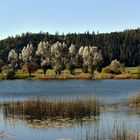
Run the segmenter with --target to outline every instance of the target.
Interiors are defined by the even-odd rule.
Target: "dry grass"
[[[108,128],[108,131],[103,130],[103,128],[99,129],[99,128],[94,132],[93,133],[90,129],[91,132],[87,132],[86,135],[86,140],[140,140],[140,133],[138,132],[134,132],[125,127],[125,125],[124,124],[120,124],[120,126],[116,124],[115,124],[113,129]],[[83,138],[82,140],[84,140]]]
[[[39,79],[43,80],[54,79],[63,79],[61,80],[66,79],[140,79],[140,67],[126,67],[126,73],[124,74],[117,74],[103,73],[99,73],[96,71],[94,71],[95,75],[94,76],[91,74],[87,73],[83,73],[82,70],[83,69],[75,69],[74,71],[75,75],[71,75],[69,71],[65,69],[66,70],[63,70],[61,75],[57,76],[56,76],[54,71],[53,69],[49,69],[47,70],[47,74],[44,76],[42,69],[38,69],[34,74],[33,72],[32,77],[33,75],[32,79]],[[18,70],[15,76],[15,79],[28,79],[29,77],[28,73],[24,73],[22,70]],[[1,76],[0,74],[0,78],[2,79]]]
[[[92,79],[93,77],[93,75],[86,73],[88,74],[83,73],[78,75],[63,74],[56,76],[58,75],[48,75],[48,74],[44,76],[45,75],[39,75],[34,78],[35,79],[47,80],[52,79],[58,79],[62,80],[73,79]]]
[[[95,75],[95,79],[140,79],[140,74],[119,74],[115,75],[115,74],[104,73],[100,73]]]
[[[73,77],[75,78],[73,79],[93,79],[93,75],[88,73],[82,73]]]
[[[44,74],[40,74],[42,75],[38,75],[32,79],[36,80],[40,79],[38,80],[49,80],[56,79],[56,75],[52,75],[54,74],[50,75],[46,74],[44,77]]]
[[[6,117],[11,116],[16,116],[24,118],[33,119],[37,119],[42,120],[49,119],[66,118],[77,119],[81,119],[85,117],[87,117],[89,118],[93,116],[98,116],[100,113],[99,103],[96,97],[92,97],[90,96],[88,97],[80,97],[75,99],[67,100],[58,99],[54,100],[44,99],[29,99],[25,101],[19,101],[5,102],[3,105],[3,110]]]
[[[140,107],[140,93],[135,93],[135,94],[129,97],[128,102],[130,106],[135,107]]]
[[[100,73],[95,75],[95,79],[114,79],[114,75],[113,74],[105,73]]]
[[[140,74],[118,74],[120,75],[115,75],[115,77],[113,78],[118,79],[140,79]]]

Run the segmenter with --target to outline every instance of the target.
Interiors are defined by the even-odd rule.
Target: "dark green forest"
[[[104,63],[103,61],[103,66],[106,66],[110,64],[112,60],[116,59],[125,64],[125,66],[136,66],[140,65],[140,28],[137,29],[127,30],[125,30],[120,32],[104,33],[99,33],[95,34],[93,31],[93,33],[89,33],[88,31],[84,33],[71,33],[59,35],[58,31],[55,35],[54,35],[47,33],[49,32],[43,33],[45,32],[36,33],[32,33],[26,32],[28,33],[23,33],[20,35],[15,36],[17,37],[9,37],[0,41],[0,58],[7,62],[7,58],[8,54],[11,49],[15,49],[17,53],[21,52],[22,48],[27,45],[27,44],[32,43],[34,48],[36,49],[40,41],[49,41],[51,45],[57,41],[61,42],[65,42],[69,47],[71,45],[69,44],[74,44],[79,48],[82,46],[97,46],[102,52]]]

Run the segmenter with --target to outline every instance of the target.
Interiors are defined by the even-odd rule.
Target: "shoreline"
[[[45,75],[38,74],[40,75],[33,75],[30,77],[26,75],[22,75],[18,76],[16,74],[16,77],[12,80],[20,79],[27,80],[25,79],[32,80],[69,80],[73,79],[78,80],[98,80],[113,79],[117,80],[120,79],[124,80],[127,79],[140,79],[140,74],[121,74],[115,75],[113,74],[101,73],[93,75],[86,73],[88,74],[72,75],[67,75],[63,74],[58,76],[54,75],[48,75],[50,74],[43,76]]]

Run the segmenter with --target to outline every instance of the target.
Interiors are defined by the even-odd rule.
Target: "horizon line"
[[[15,38],[16,36],[20,36],[21,38],[22,34],[30,33],[31,34],[46,33],[48,33],[50,35],[57,35],[55,34],[61,35],[76,34],[83,34],[89,32],[91,35],[94,31],[95,34],[95,35],[100,34],[108,34],[117,32],[117,33],[126,31],[129,30],[127,31],[131,30],[135,30],[140,29],[140,27],[135,27],[137,28],[128,28],[116,31],[113,31],[101,32],[98,30],[95,31],[93,29],[92,31],[86,30],[83,32],[66,32],[68,33],[62,32],[61,33],[58,31],[54,31],[56,32],[52,33],[48,31],[46,31],[46,32],[41,30],[38,32],[27,31],[19,33],[13,35],[9,35],[6,37],[0,38],[0,41],[4,40],[8,38]]]

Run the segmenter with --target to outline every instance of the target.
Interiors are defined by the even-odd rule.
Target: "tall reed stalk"
[[[3,105],[3,111],[6,117],[9,116],[15,116],[33,119],[41,119],[39,120],[48,119],[64,118],[77,119],[81,119],[85,117],[87,117],[89,118],[93,116],[98,116],[100,113],[99,103],[96,97],[89,96],[87,97],[78,97],[75,99],[57,99],[53,100],[40,98],[29,99],[24,101],[17,101],[5,102]]]

